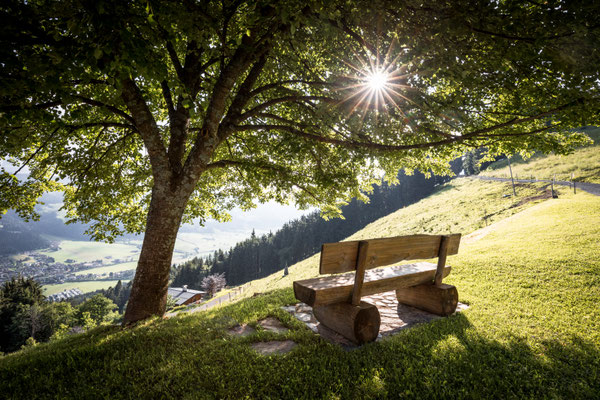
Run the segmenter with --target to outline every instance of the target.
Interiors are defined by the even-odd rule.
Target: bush
[[[202,280],[201,285],[202,288],[207,291],[210,297],[214,296],[216,293],[226,286],[225,273],[221,273],[219,274],[215,274],[209,275]]]

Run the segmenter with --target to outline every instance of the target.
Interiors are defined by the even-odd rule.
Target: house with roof
[[[187,284],[180,288],[176,287],[168,287],[168,293],[175,301],[177,306],[191,304],[200,301],[206,293],[205,291],[201,291],[190,289],[188,289]]]

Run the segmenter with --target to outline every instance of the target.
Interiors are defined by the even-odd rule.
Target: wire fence
[[[194,312],[206,310],[222,304],[230,302],[241,296],[245,292],[249,286],[249,284],[245,284],[240,286],[232,288],[228,293],[222,295],[209,300],[199,306],[193,308],[190,312]]]
[[[600,185],[581,182],[578,182],[573,179],[569,180],[558,180],[555,175],[551,178],[545,179],[544,178],[540,179],[536,176],[530,175],[523,177],[515,174],[513,179],[515,183],[524,183],[545,182],[550,183],[553,192],[554,194],[554,185],[568,186],[571,189],[576,193],[578,189],[582,189],[593,194],[597,194],[598,188]],[[503,177],[475,176],[477,179],[497,181],[511,181],[511,176]]]

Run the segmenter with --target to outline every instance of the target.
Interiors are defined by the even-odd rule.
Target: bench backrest
[[[333,243],[327,243],[322,245],[320,264],[320,274],[329,274],[353,271],[357,269],[359,249],[360,242],[368,242],[365,270],[391,264],[406,260],[438,258],[443,235],[412,235],[410,236],[401,236],[389,238],[371,239],[363,241],[352,241]],[[447,235],[447,255],[453,255],[458,253],[461,234]]]

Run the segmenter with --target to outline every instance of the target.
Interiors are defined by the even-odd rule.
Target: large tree
[[[20,168],[28,167],[28,178],[19,181],[14,170],[1,170],[0,209],[14,208],[23,215],[31,215],[38,196],[46,190],[63,189],[69,218],[91,224],[91,238],[110,240],[124,232],[146,232],[125,317],[125,324],[164,313],[169,272],[177,232],[181,223],[210,218],[225,219],[231,207],[251,208],[255,203],[270,200],[316,206],[328,214],[384,173],[393,180],[399,168],[446,171],[448,161],[466,149],[485,145],[492,154],[534,150],[565,152],[582,140],[571,128],[598,121],[598,9],[592,2],[434,1],[339,0],[99,1],[70,0],[4,1],[0,7],[2,27],[0,42],[0,157]]]

